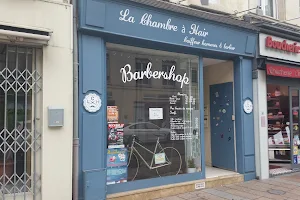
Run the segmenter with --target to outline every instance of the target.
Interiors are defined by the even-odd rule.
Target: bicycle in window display
[[[163,147],[161,146],[159,137],[157,137],[156,143],[154,151],[150,150],[138,142],[138,139],[136,135],[132,135],[132,142],[129,146],[128,157],[128,169],[135,169],[137,170],[132,172],[134,173],[128,174],[128,180],[133,181],[137,176],[141,165],[139,159],[142,161],[149,170],[156,170],[157,175],[161,177],[166,176],[176,175],[180,173],[182,165],[182,160],[181,156],[179,152],[176,148],[172,147]],[[136,147],[140,148],[144,150],[151,155],[151,163],[147,162],[146,160]]]

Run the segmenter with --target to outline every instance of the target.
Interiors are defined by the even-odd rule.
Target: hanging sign
[[[102,103],[100,97],[100,96],[95,93],[90,93],[86,95],[83,101],[83,105],[86,111],[90,112],[91,113],[97,112],[101,107]]]

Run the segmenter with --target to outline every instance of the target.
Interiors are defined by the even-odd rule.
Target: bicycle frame
[[[134,150],[137,154],[150,170],[159,168],[161,167],[170,165],[171,164],[170,160],[169,162],[167,156],[166,158],[166,162],[167,163],[156,166],[153,166],[156,152],[158,147],[160,147],[163,151],[163,149],[159,142],[159,138],[158,136],[154,152],[151,151],[142,145],[135,141],[135,138],[133,138],[131,148],[130,146],[131,150],[129,160],[129,164],[131,160],[131,157]],[[153,155],[152,158],[150,166],[147,162],[138,151],[134,146],[134,144],[136,144],[145,150]]]

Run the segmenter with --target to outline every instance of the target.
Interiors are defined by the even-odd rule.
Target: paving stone
[[[272,199],[264,197],[261,197],[256,200],[272,200]]]
[[[274,178],[273,181],[276,181],[282,184],[294,185],[300,187],[300,182],[298,182],[292,181],[288,179],[278,178]]]
[[[198,194],[199,195],[197,195],[199,199],[204,200],[204,199],[207,200],[205,199],[210,200],[226,200],[224,198],[213,195],[208,193],[204,192],[206,190],[203,190],[203,192]]]
[[[291,189],[292,189],[299,187],[292,184],[287,184],[280,182],[281,179],[276,180],[276,182],[274,179],[270,179],[268,180],[263,180],[262,183],[265,183],[277,186],[286,188]]]
[[[203,191],[211,194],[225,199],[234,200],[247,200],[247,199],[240,196],[234,195],[226,192],[220,191],[213,189],[207,189]]]
[[[162,199],[164,200],[183,200],[183,199],[177,196],[170,196],[172,197],[166,197]]]
[[[292,193],[290,194],[298,195],[300,199],[300,188],[296,188],[298,189],[294,189],[288,192]]]
[[[252,194],[246,193],[248,192],[243,192],[238,190],[232,189],[228,190],[225,192],[227,193],[238,196],[248,199],[256,199],[260,197],[260,196]]]
[[[266,180],[254,180],[246,182],[216,187],[217,188],[205,189],[178,195],[166,198],[156,199],[157,200],[227,200],[255,200],[300,200],[300,173],[296,173],[292,174],[284,175],[273,178]]]
[[[197,196],[197,194],[189,193],[186,193],[177,195],[179,197],[183,199],[184,199],[188,200],[192,198],[196,198]]]
[[[225,186],[221,186],[219,187],[213,188],[220,191],[225,191],[230,189],[230,188]]]
[[[257,190],[253,190],[253,189],[238,185],[233,185],[235,186],[226,186],[226,187],[237,190],[242,192],[246,192],[250,194],[259,195],[257,196],[262,196],[264,195],[261,195],[265,193]]]

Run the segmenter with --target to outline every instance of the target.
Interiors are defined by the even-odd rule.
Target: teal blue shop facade
[[[106,111],[107,93],[106,70],[106,42],[112,43],[194,55],[199,57],[199,72],[198,77],[199,81],[200,121],[200,131],[201,141],[204,141],[204,124],[203,71],[203,57],[232,60],[234,64],[234,99],[236,142],[236,160],[237,172],[244,175],[245,180],[255,179],[254,130],[253,113],[248,114],[244,112],[243,105],[244,101],[253,97],[252,82],[252,66],[256,51],[257,33],[255,29],[247,26],[237,20],[229,19],[221,23],[212,15],[213,20],[209,20],[211,16],[206,14],[201,18],[197,16],[198,11],[180,7],[163,2],[151,4],[156,1],[122,0],[81,0],[79,7],[80,20],[79,31],[79,102],[83,102],[84,97],[91,92],[98,94],[102,102],[100,110],[95,113],[90,113],[85,110],[82,103],[79,104],[80,161],[79,182],[79,199],[89,200],[94,199],[105,199],[105,195],[116,193],[184,182],[205,179],[205,143],[201,142],[201,172],[194,174],[185,174],[160,178],[155,178],[106,186],[107,123]],[[229,24],[236,21],[237,25]]]

